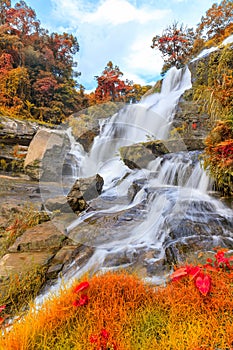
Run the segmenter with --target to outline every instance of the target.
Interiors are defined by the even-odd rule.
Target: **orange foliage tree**
[[[218,41],[223,39],[228,36],[232,33],[233,25],[233,0],[222,0],[219,5],[216,3],[213,4],[211,8],[207,11],[205,16],[202,16],[201,21],[198,25],[197,32],[199,37],[203,36],[205,39],[213,41],[213,43],[217,43]]]

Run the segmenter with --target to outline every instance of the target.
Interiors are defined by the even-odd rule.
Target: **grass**
[[[3,333],[0,339],[0,349],[5,350],[66,350],[70,349],[81,350],[147,350],[152,349],[165,350],[229,350],[233,348],[233,269],[219,263],[217,267],[209,265],[203,269],[211,279],[211,288],[208,293],[200,292],[195,283],[195,277],[186,275],[167,282],[167,285],[156,287],[145,283],[136,276],[122,272],[108,273],[91,277],[86,276],[80,281],[89,281],[89,288],[81,292],[74,292],[75,286],[81,282],[77,281],[69,290],[64,285],[58,296],[51,296],[37,312],[33,306],[20,322],[16,322],[10,331]],[[80,300],[85,300],[84,305],[79,305]]]

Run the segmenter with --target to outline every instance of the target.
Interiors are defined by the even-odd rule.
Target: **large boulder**
[[[86,209],[88,205],[87,202],[93,199],[98,197],[101,194],[104,182],[103,178],[98,174],[88,178],[81,178],[77,179],[67,196],[67,201],[70,206],[74,212],[80,212]]]
[[[120,154],[121,158],[126,165],[131,169],[137,169],[146,168],[149,162],[155,159],[155,157],[152,152],[152,151],[148,149],[142,144],[134,144],[130,146],[125,146],[120,148]]]
[[[39,130],[35,136],[30,144],[26,158],[25,157],[24,167],[26,174],[30,176],[33,180],[57,181],[62,178],[62,171],[64,163],[65,158],[70,149],[70,141],[66,133],[56,131],[44,130]]]

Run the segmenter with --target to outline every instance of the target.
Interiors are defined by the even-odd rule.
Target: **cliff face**
[[[195,90],[193,86],[192,88],[186,91],[181,97],[177,106],[172,126],[178,132],[185,138],[193,139],[200,138],[204,139],[207,135],[211,128],[210,119],[209,115],[205,112],[203,112],[202,103],[194,100]],[[208,73],[209,61],[212,53],[199,59],[191,61],[188,65],[191,75],[192,83],[194,86],[198,78],[198,69],[199,65],[204,63],[206,67],[206,73],[204,78],[207,84],[208,77]]]
[[[23,167],[24,158],[26,157],[28,147],[31,141],[39,128],[38,124],[32,122],[14,119],[2,116],[0,118],[0,170],[9,171],[22,171]]]
[[[208,52],[201,57],[195,59],[188,64],[189,69],[191,72],[191,76],[193,87],[185,92],[181,97],[177,106],[172,126],[173,132],[178,131],[181,137],[192,138],[205,138],[213,127],[213,121],[217,119],[222,119],[221,110],[216,109],[214,117],[207,109],[211,109],[208,103],[210,104],[211,94],[211,84],[215,85],[214,80],[217,74],[217,70],[219,69],[219,79],[221,83],[222,76],[232,65],[232,60],[233,44],[226,46],[221,46],[219,49]],[[200,88],[198,94],[197,92],[197,88]]]

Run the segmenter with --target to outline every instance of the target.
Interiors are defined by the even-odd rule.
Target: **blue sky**
[[[158,78],[163,62],[159,52],[150,48],[153,36],[161,33],[163,29],[176,20],[194,28],[201,18],[214,2],[221,2],[210,0],[26,0],[27,5],[34,9],[42,26],[50,31],[71,33],[76,36],[80,45],[80,50],[77,56],[78,70],[82,73],[78,82],[84,85],[88,92],[96,87],[95,75],[100,75],[109,60],[119,67],[124,74],[123,78],[132,80],[136,83],[145,84],[153,84]],[[16,1],[12,1],[13,7]]]

